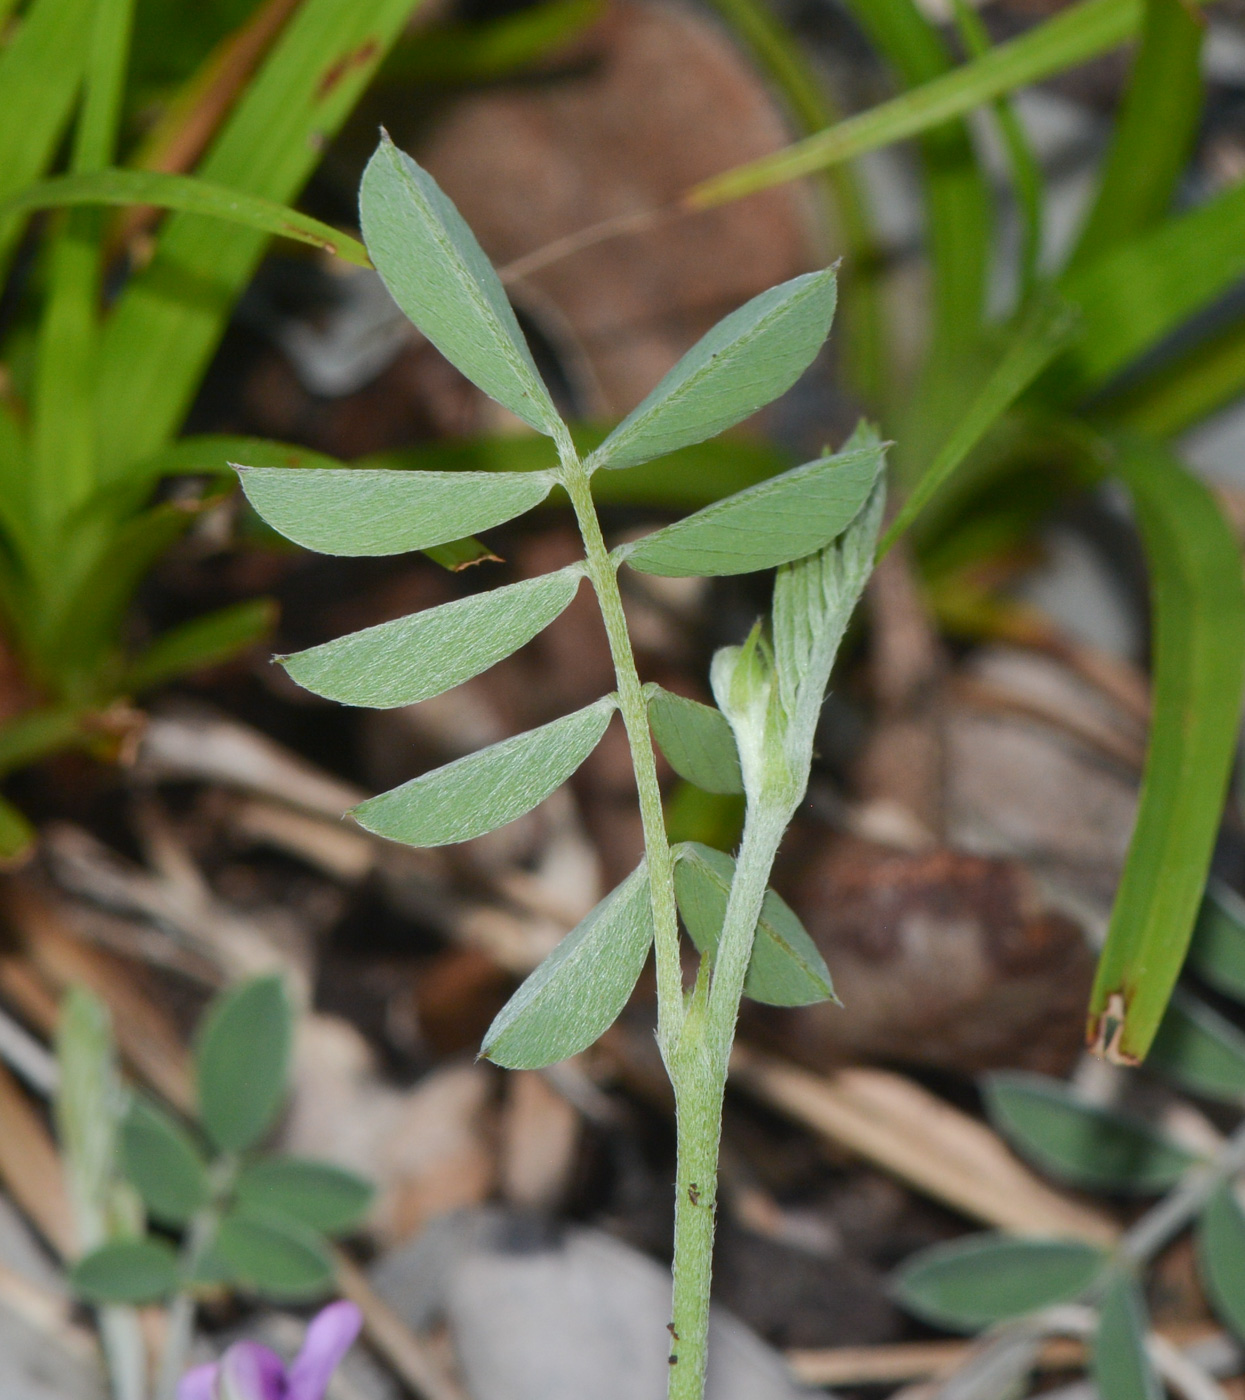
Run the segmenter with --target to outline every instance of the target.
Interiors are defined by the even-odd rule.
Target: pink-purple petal
[[[286,1369],[280,1358],[270,1349],[252,1341],[243,1341],[232,1345],[221,1360],[217,1400],[287,1400],[288,1392]]]
[[[215,1400],[215,1384],[220,1364],[213,1362],[193,1368],[183,1376],[178,1385],[177,1400]]]
[[[331,1304],[321,1310],[308,1326],[302,1349],[290,1368],[286,1400],[322,1400],[333,1373],[357,1337],[362,1324],[361,1312],[353,1303],[343,1300]]]

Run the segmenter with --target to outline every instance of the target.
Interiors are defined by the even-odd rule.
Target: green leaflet
[[[892,1288],[897,1301],[919,1316],[936,1325],[963,1331],[975,1331],[999,1321],[1077,1298],[1093,1283],[1108,1259],[1104,1252],[1086,1243],[1068,1240],[1021,1239],[997,1234],[976,1235],[925,1250],[898,1272]]]
[[[0,202],[0,224],[23,213],[52,208],[77,206],[150,205],[208,216],[268,234],[285,237],[332,252],[345,261],[365,268],[371,265],[365,248],[358,240],[300,212],[274,202],[192,176],[116,168],[93,172],[62,175],[32,185]]]
[[[1190,1092],[1236,1105],[1245,1104],[1245,1035],[1232,1023],[1194,996],[1177,988],[1149,1053],[1147,1064]]]
[[[1204,980],[1217,990],[1240,1001],[1245,1001],[1245,903],[1236,892],[1215,878],[1208,883],[1198,916],[1189,952],[1189,964]]]
[[[197,1031],[195,1053],[196,1082],[201,1123],[214,1144],[223,1151],[238,1152],[255,1145],[272,1124],[284,1098],[293,1033],[292,1010],[282,982],[278,976],[263,976],[237,985],[215,1000]]]
[[[799,1006],[836,999],[829,972],[820,953],[793,910],[772,890],[766,892],[757,928],[744,989],[753,1000],[778,1006]],[[728,854],[690,841],[674,848],[676,897],[682,918],[696,947],[712,961],[720,938],[736,863]]]
[[[716,503],[617,551],[633,569],[669,577],[730,575],[771,568],[814,553],[826,546],[851,523],[869,496],[882,468],[885,445],[874,444],[805,464]]]
[[[762,293],[714,326],[678,363],[587,459],[587,469],[622,468],[648,461],[710,437],[743,420],[790,388],[814,359],[828,335],[836,304],[836,283],[833,269],[798,277]]]
[[[416,703],[439,694],[475,676],[523,646],[563,612],[577,592],[585,568],[580,562],[553,573],[477,594],[372,627],[279,660],[297,683],[314,693],[345,704],[385,708]]]
[[[186,1131],[161,1108],[143,1099],[135,1099],[122,1123],[120,1136],[121,1158],[126,1176],[138,1191],[150,1215],[164,1224],[185,1225],[209,1200],[209,1186],[206,1167],[201,1155]]]
[[[229,1214],[221,1223],[211,1251],[213,1262],[223,1263],[231,1278],[244,1286],[277,1300],[297,1301],[321,1297],[330,1290],[333,1280],[333,1264],[324,1243],[315,1232],[280,1216],[264,1216],[240,1210]]]
[[[654,933],[648,867],[645,861],[592,910],[523,983],[494,1020],[484,1039],[481,1054],[509,1069],[534,1069],[556,1063],[589,1047],[615,1021],[628,1000],[645,963]]]
[[[1165,448],[1135,440],[1119,443],[1112,463],[1131,493],[1151,574],[1154,715],[1147,754],[1140,807],[1091,998],[1091,1025],[1105,1051],[1127,1061],[1142,1060],[1158,1027],[1185,955],[1204,887],[1236,745],[1245,673],[1245,593],[1238,545],[1207,487],[1186,472]]]
[[[1085,1103],[1065,1083],[1042,1075],[1018,1072],[1000,1072],[989,1075],[983,1084],[986,1105],[991,1121],[1025,1157],[1054,1176],[1075,1185],[1100,1190],[1158,1193],[1173,1184],[1197,1159],[1141,1119]]]
[[[1162,1400],[1164,1392],[1145,1348],[1147,1324],[1144,1302],[1136,1282],[1130,1275],[1121,1273],[1114,1278],[1103,1299],[1092,1349],[1092,1373],[1101,1400]]]
[[[650,726],[654,740],[677,774],[706,792],[722,794],[743,793],[743,783],[737,746],[729,723],[718,709],[675,694],[654,683],[645,686]]]
[[[248,500],[263,519],[281,534],[308,549],[329,555],[374,556],[428,549],[493,527],[520,515],[545,498],[554,485],[553,473],[398,472],[381,470],[253,468],[237,467]]]
[[[179,1285],[178,1260],[173,1248],[162,1240],[147,1238],[106,1243],[83,1257],[70,1271],[70,1281],[76,1294],[87,1301],[100,1304],[121,1303],[143,1304],[158,1301],[172,1294]]]
[[[427,337],[467,378],[535,429],[555,437],[562,426],[497,274],[461,215],[427,172],[384,136],[365,170],[360,191],[360,217],[367,250],[397,305]]]
[[[579,768],[600,741],[617,704],[612,695],[539,728],[527,731],[418,777],[353,809],[351,814],[367,831],[414,846],[437,846],[471,839],[504,825],[531,810],[565,782]]]
[[[1218,1188],[1203,1211],[1197,1227],[1197,1255],[1200,1275],[1215,1312],[1238,1338],[1245,1338],[1245,1215],[1231,1181],[1225,1181]]]
[[[374,1195],[372,1185],[353,1174],[329,1163],[286,1156],[274,1156],[250,1163],[240,1172],[236,1185],[236,1198],[243,1212],[267,1218],[281,1218],[332,1236],[356,1227],[367,1213]]]

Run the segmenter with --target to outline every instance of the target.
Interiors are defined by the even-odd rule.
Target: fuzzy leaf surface
[[[121,1126],[120,1141],[121,1157],[126,1176],[138,1191],[150,1215],[161,1223],[184,1226],[208,1200],[209,1186],[205,1164],[196,1146],[183,1128],[162,1109],[144,1099],[134,1099]]]
[[[707,507],[648,536],[623,551],[627,563],[636,570],[668,577],[732,575],[775,567],[812,554],[825,547],[851,523],[871,493],[881,469],[885,448],[879,443],[810,462]]]
[[[278,1217],[330,1235],[342,1233],[358,1225],[367,1213],[374,1195],[373,1187],[360,1177],[329,1163],[289,1156],[272,1156],[249,1164],[240,1172],[236,1187],[237,1202],[244,1212],[265,1217]]]
[[[538,371],[498,276],[464,219],[430,175],[385,136],[365,169],[360,191],[361,224],[368,253],[397,305],[432,343],[472,382],[536,430],[553,435],[561,422]]]
[[[593,909],[524,982],[494,1020],[485,1037],[481,1053],[498,1064],[510,1069],[535,1069],[556,1063],[589,1047],[614,1022],[626,1004],[642,970],[654,937],[649,877],[646,861]]]
[[[198,1031],[195,1055],[198,1098],[202,1124],[217,1147],[225,1151],[241,1151],[253,1145],[272,1124],[284,1098],[293,1033],[293,1013],[282,982],[278,976],[263,976],[239,984],[224,993],[211,1005]]]
[[[1101,1400],[1162,1400],[1164,1393],[1146,1350],[1147,1319],[1140,1291],[1132,1277],[1121,1273],[1109,1286],[1102,1304],[1092,1350],[1092,1372]]]
[[[782,1006],[799,1006],[837,999],[825,961],[797,916],[774,890],[766,891],[744,987],[746,995],[759,1002]],[[680,914],[696,947],[712,959],[717,951],[736,863],[730,855],[699,843],[687,842],[675,848],[675,890]]]
[[[578,563],[553,573],[477,594],[366,629],[279,660],[299,686],[343,704],[387,708],[416,703],[440,694],[476,675],[517,650],[544,629],[569,605],[584,574]]]
[[[402,472],[378,470],[253,468],[238,466],[237,470],[248,499],[259,515],[278,532],[306,548],[324,554],[344,556],[382,556],[430,548],[497,526],[527,511],[547,496],[555,481],[552,473]]]
[[[790,388],[814,359],[828,335],[836,304],[836,278],[832,269],[800,276],[756,296],[709,331],[679,362],[588,458],[587,469],[628,467],[657,458],[685,446],[708,439],[743,420]]]
[[[176,1290],[179,1281],[177,1255],[164,1241],[147,1238],[107,1243],[90,1252],[77,1262],[70,1274],[70,1281],[76,1294],[87,1301],[102,1304],[128,1303],[139,1304],[154,1302],[166,1297]]]
[[[213,1262],[223,1263],[232,1279],[248,1288],[277,1300],[296,1301],[321,1297],[331,1289],[333,1280],[332,1262],[324,1243],[315,1232],[279,1216],[264,1216],[236,1210],[222,1221],[212,1250]]]
[[[500,827],[528,812],[561,786],[581,765],[600,741],[617,704],[609,695],[584,708],[538,728],[520,734],[434,770],[354,807],[352,814],[365,830],[413,846],[437,846],[467,840]]]
[[[704,791],[719,794],[739,794],[744,790],[736,742],[728,721],[719,709],[673,693],[654,683],[646,687],[650,725],[654,740],[677,774]]]

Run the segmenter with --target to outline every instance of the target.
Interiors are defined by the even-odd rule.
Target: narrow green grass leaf
[[[1086,1103],[1065,1083],[1039,1074],[1000,1072],[989,1075],[984,1082],[984,1097],[991,1122],[1024,1156],[1050,1174],[1079,1187],[1157,1194],[1174,1183],[1197,1159],[1142,1119]]]
[[[994,48],[988,54],[772,155],[733,168],[696,186],[684,199],[691,207],[703,208],[737,199],[773,185],[793,180],[903,139],[913,137],[1021,87],[1041,81],[1084,62],[1126,41],[1139,29],[1143,0],[1081,0],[1015,39]]]
[[[1177,988],[1147,1058],[1147,1065],[1189,1092],[1238,1106],[1245,1105],[1245,1033],[1196,997]]]
[[[116,168],[87,173],[61,175],[32,185],[0,202],[0,224],[11,217],[37,210],[77,206],[116,206],[147,205],[201,215],[317,247],[360,267],[372,266],[362,242],[320,221],[272,201],[193,176]]]
[[[195,1071],[201,1122],[212,1140],[222,1151],[237,1152],[253,1146],[271,1126],[284,1099],[293,1032],[293,1013],[283,985],[278,976],[264,976],[238,984],[214,1000],[196,1034]]]
[[[197,1148],[185,1130],[162,1109],[147,1100],[136,1097],[122,1123],[120,1137],[121,1161],[127,1178],[138,1191],[150,1215],[164,1224],[185,1225],[207,1202],[210,1194],[206,1166]]]
[[[161,635],[127,667],[119,683],[120,691],[137,693],[190,673],[227,662],[269,635],[276,623],[278,612],[277,604],[268,598],[249,599],[174,627]]]
[[[1091,264],[1095,258],[1127,242],[1164,217],[1168,211],[1200,125],[1204,96],[1200,60],[1206,25],[1203,15],[1184,0],[1146,0],[1141,38],[1124,98],[1114,123],[1111,144],[1103,166],[1097,194],[1068,266]]]
[[[1117,442],[1113,465],[1132,496],[1150,571],[1153,624],[1153,716],[1138,814],[1090,1001],[1091,1036],[1105,1052],[1130,1063],[1143,1059],[1157,1030],[1186,953],[1202,895],[1236,747],[1245,675],[1245,592],[1239,546],[1207,487],[1190,475],[1166,449],[1138,440]]]
[[[895,1275],[892,1290],[897,1301],[923,1319],[938,1326],[969,1332],[1055,1304],[1073,1301],[1090,1287],[1108,1260],[1104,1252],[1086,1243],[1069,1240],[1022,1239],[989,1233],[927,1248]]]
[[[1096,408],[1095,417],[1109,428],[1130,431],[1157,439],[1172,438],[1245,394],[1245,321],[1237,321],[1169,359],[1152,373],[1129,379],[1126,387]]]
[[[583,763],[601,739],[617,704],[613,696],[608,696],[574,713],[496,744],[423,775],[354,808],[351,813],[366,830],[413,846],[437,846],[472,839],[505,824],[528,812],[563,784]]]
[[[627,1003],[645,963],[654,937],[648,866],[644,862],[591,911],[523,983],[494,1020],[484,1038],[481,1054],[509,1069],[537,1069],[565,1059],[589,1047],[611,1026]]]
[[[801,1006],[836,999],[829,971],[821,954],[796,915],[774,890],[767,891],[763,902],[745,982],[745,994],[756,1001],[777,1006]],[[675,847],[675,889],[680,913],[695,946],[712,961],[716,955],[736,866],[730,855],[705,845],[688,842]]]
[[[1208,883],[1195,926],[1189,953],[1189,964],[1211,987],[1239,1001],[1245,1002],[1245,899],[1213,877]]]
[[[1203,1211],[1198,1223],[1196,1240],[1199,1272],[1215,1313],[1238,1338],[1245,1339],[1245,1215],[1232,1181],[1225,1181],[1218,1188]]]
[[[655,459],[685,446],[704,441],[743,420],[790,388],[813,361],[828,335],[836,304],[836,282],[833,268],[800,276],[760,294],[718,323],[678,363],[587,459],[587,470],[627,467]]]
[[[877,443],[813,461],[733,495],[617,551],[634,570],[670,577],[731,575],[771,568],[815,553],[831,542],[852,522],[871,493],[881,471],[885,455],[885,444]]]
[[[533,507],[548,495],[555,481],[552,473],[399,472],[363,469],[290,471],[286,469],[238,466],[237,470],[248,499],[259,515],[281,534],[308,549],[331,555],[372,556],[402,553],[447,543],[506,522]]]
[[[233,478],[237,470],[231,463],[242,462],[255,469],[341,469],[347,465],[338,459],[302,446],[261,438],[220,434],[203,434],[184,437],[141,462],[134,463],[126,475],[139,479],[146,485],[167,477],[190,475],[210,475]]]
[[[1071,340],[1076,328],[1076,314],[1064,303],[1052,298],[1036,303],[1015,330],[993,372],[924,473],[887,530],[877,549],[877,556],[880,560],[997,422]]]
[[[708,793],[737,794],[744,790],[736,742],[729,723],[718,709],[675,694],[654,683],[645,686],[650,726],[654,740],[677,774]]]
[[[273,1156],[250,1163],[242,1169],[236,1183],[236,1197],[242,1212],[268,1218],[277,1217],[332,1236],[351,1230],[361,1223],[372,1203],[375,1191],[367,1181],[330,1163],[288,1156]]]
[[[98,1304],[132,1303],[142,1304],[160,1301],[175,1292],[179,1284],[178,1259],[172,1247],[164,1241],[151,1238],[111,1242],[101,1245],[76,1263],[70,1273],[70,1283],[75,1293],[86,1301]]]
[[[232,1279],[246,1288],[278,1301],[301,1301],[323,1297],[332,1287],[334,1274],[332,1260],[321,1238],[315,1232],[288,1219],[239,1210],[230,1214],[222,1221],[212,1248],[212,1255],[226,1266]]]
[[[1092,1374],[1101,1400],[1162,1400],[1164,1391],[1146,1349],[1148,1325],[1143,1298],[1135,1280],[1129,1275],[1121,1273],[1112,1282],[1102,1302],[1092,1350]]]
[[[312,692],[344,704],[386,708],[416,703],[440,694],[478,674],[519,649],[552,622],[571,603],[583,576],[583,564],[576,563],[556,572],[447,603],[404,618],[386,622],[290,656],[277,658],[297,683]]]
[[[554,437],[562,426],[498,276],[467,224],[430,175],[384,135],[365,171],[360,191],[360,215],[366,247],[394,301],[429,340],[471,381],[535,429]]]

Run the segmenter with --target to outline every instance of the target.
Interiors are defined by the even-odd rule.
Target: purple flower
[[[288,1368],[273,1351],[257,1343],[245,1341],[232,1345],[219,1362],[196,1368],[187,1373],[178,1385],[177,1400],[323,1400],[330,1378],[359,1333],[363,1317],[352,1302],[338,1301],[322,1309],[308,1326],[301,1352]]]

